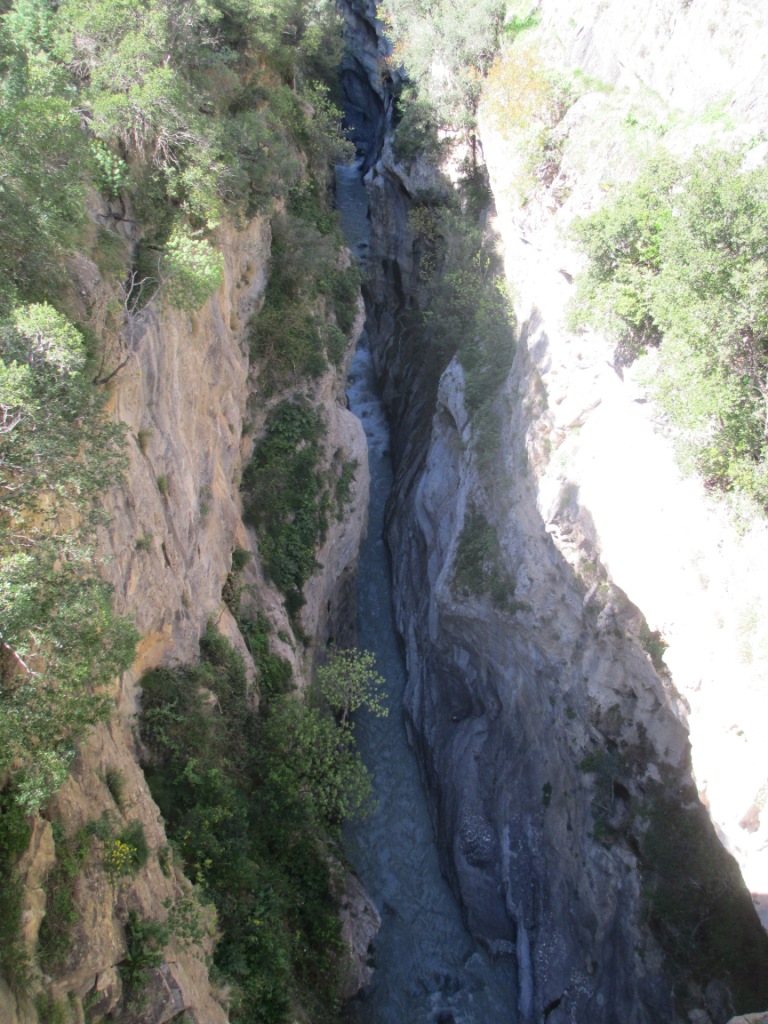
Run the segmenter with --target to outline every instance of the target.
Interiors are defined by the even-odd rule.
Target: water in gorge
[[[511,960],[492,962],[467,931],[457,902],[440,872],[433,829],[416,759],[407,742],[402,709],[405,670],[392,615],[390,568],[382,533],[385,507],[392,481],[387,424],[377,396],[372,361],[363,336],[350,370],[348,393],[350,407],[363,422],[368,440],[371,482],[368,536],[361,550],[358,590],[358,646],[375,652],[378,670],[388,682],[388,717],[359,716],[356,722],[357,739],[364,760],[372,776],[376,809],[364,820],[347,823],[344,836],[347,855],[379,911],[383,922],[373,950],[376,969],[371,987],[348,1006],[347,1020],[356,1024],[511,1024],[516,1020],[514,971]],[[355,167],[337,168],[337,201],[349,247],[364,262],[368,234],[366,192]]]

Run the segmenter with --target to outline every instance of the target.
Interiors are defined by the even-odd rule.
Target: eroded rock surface
[[[114,341],[107,374],[131,353],[112,381],[111,412],[126,428],[129,465],[124,482],[105,496],[108,524],[100,528],[98,552],[105,575],[114,586],[117,609],[133,619],[142,636],[133,667],[117,683],[112,721],[94,729],[80,749],[69,777],[50,807],[51,816],[70,838],[92,823],[107,820],[113,836],[132,824],[141,826],[149,849],[146,864],[132,874],[108,871],[109,838],[95,837],[73,884],[72,901],[77,914],[64,957],[45,981],[49,999],[68,1001],[81,1017],[87,1005],[89,1021],[125,1011],[126,922],[131,911],[142,921],[165,922],[175,906],[192,915],[197,942],[172,933],[162,964],[149,972],[145,1003],[129,1015],[134,1024],[159,1024],[184,1016],[206,1024],[222,1024],[227,1018],[226,995],[212,988],[205,959],[213,950],[215,927],[209,911],[201,907],[169,850],[163,823],[140,768],[135,725],[142,673],[155,665],[196,660],[201,636],[210,618],[244,657],[251,681],[259,680],[235,619],[221,598],[236,547],[252,554],[242,574],[249,598],[275,629],[274,651],[290,661],[299,686],[307,679],[306,651],[295,639],[280,593],[263,575],[255,534],[242,522],[239,489],[243,468],[270,406],[259,395],[259,367],[250,363],[247,327],[260,307],[268,273],[271,238],[269,219],[259,216],[241,230],[220,226],[218,240],[225,257],[224,282],[216,296],[194,315],[151,304]],[[331,516],[318,570],[308,584],[302,624],[310,642],[324,645],[331,633],[348,642],[355,632],[351,587],[367,513],[367,456],[362,426],[343,406],[343,374],[329,370],[309,396],[325,422],[323,474],[341,460],[358,463],[343,516]],[[55,857],[49,823],[35,822],[32,845],[20,868],[26,887],[24,938],[33,950],[45,908],[44,882]],[[94,266],[83,261],[76,268],[85,306],[100,308],[109,289]],[[0,1016],[10,1024],[37,1021],[36,1013],[4,988],[0,989]],[[109,220],[113,213],[105,203],[91,211],[96,220]]]
[[[368,301],[370,342],[392,422],[396,480],[388,521],[399,624],[408,663],[407,717],[432,802],[444,870],[462,899],[470,929],[494,952],[517,956],[521,1021],[628,1021],[649,1024],[690,1014],[703,1024],[725,1020],[731,1009],[727,978],[713,966],[705,983],[668,941],[672,927],[648,896],[681,871],[704,918],[719,917],[723,908],[713,877],[725,878],[731,904],[739,907],[736,929],[748,949],[766,942],[733,860],[722,848],[697,792],[689,739],[689,701],[682,695],[671,641],[667,669],[660,659],[657,630],[668,631],[630,575],[620,570],[618,549],[607,541],[620,533],[625,548],[644,550],[666,541],[622,520],[624,481],[632,475],[639,443],[656,459],[660,444],[633,385],[623,401],[648,428],[635,435],[629,421],[602,418],[623,386],[605,346],[586,353],[587,343],[562,335],[557,317],[573,278],[553,211],[583,212],[600,197],[600,177],[588,168],[600,146],[588,136],[606,101],[587,95],[567,116],[582,126],[571,164],[565,148],[561,173],[566,177],[522,211],[515,211],[507,184],[515,155],[487,144],[520,324],[518,355],[495,406],[502,425],[496,458],[479,457],[479,440],[462,401],[462,368],[429,348],[418,328],[418,251],[408,223],[409,204],[418,191],[442,186],[398,167],[386,145],[367,175],[372,221]],[[500,601],[456,585],[456,559],[463,532],[478,514],[496,533],[506,594]],[[600,38],[574,15],[578,47],[557,20],[562,11],[542,2],[542,22],[554,36],[562,28],[568,53]],[[638,162],[615,145],[616,111],[606,116],[605,152],[615,175],[630,177]],[[583,454],[578,473],[562,466],[557,449],[579,435]],[[647,476],[630,491],[673,505],[663,485]],[[683,834],[689,829],[716,870],[687,856]],[[664,563],[654,559],[656,601],[669,598]],[[592,487],[600,477],[616,500],[599,512]],[[606,460],[584,438],[599,434],[615,455]],[[586,4],[594,20],[612,5]],[[731,812],[741,818],[751,795]],[[745,819],[761,828],[754,810]],[[666,55],[664,76],[675,62]]]

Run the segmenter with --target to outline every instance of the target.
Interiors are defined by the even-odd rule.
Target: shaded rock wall
[[[749,969],[758,983],[746,1001],[755,1010],[765,940],[733,860],[724,852],[698,799],[691,769],[685,707],[668,673],[652,662],[643,614],[605,571],[594,521],[579,501],[578,481],[559,492],[553,508],[542,509],[537,477],[554,444],[540,424],[546,420],[547,327],[536,310],[526,306],[514,368],[495,405],[501,426],[495,458],[478,469],[478,439],[462,403],[462,367],[434,352],[419,325],[418,246],[408,227],[408,211],[416,191],[412,173],[397,165],[386,144],[367,176],[373,224],[367,297],[369,335],[391,421],[396,480],[388,521],[398,616],[408,666],[407,719],[428,786],[444,870],[460,895],[470,927],[496,954],[515,956],[520,978],[520,1020],[655,1022],[682,1019],[690,1010],[700,1022],[727,1020],[738,985],[700,951],[671,952],[668,931],[678,924],[663,919],[649,894],[662,891],[684,861],[679,831],[668,828],[669,850],[659,840],[659,819],[689,821],[708,865],[686,862],[683,873],[690,903],[701,901],[703,917],[719,917],[723,907],[711,878],[723,878],[736,914],[734,945],[761,951]],[[481,512],[500,538],[500,567],[509,582],[506,602],[495,606],[489,595],[460,593],[455,580],[455,558],[470,507]],[[573,411],[574,428],[590,412],[588,404]],[[559,262],[550,264],[548,281],[559,275]],[[558,381],[567,402],[569,382]],[[546,217],[537,206],[530,219]]]

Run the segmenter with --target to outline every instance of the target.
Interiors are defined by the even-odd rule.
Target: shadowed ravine
[[[382,537],[384,510],[391,484],[387,425],[376,395],[371,360],[363,338],[350,370],[349,405],[362,421],[368,438],[371,484],[368,536],[361,551],[358,591],[359,647],[374,651],[380,673],[387,679],[389,716],[383,719],[362,716],[356,724],[359,747],[372,775],[377,808],[367,819],[347,825],[345,836],[347,854],[382,916],[382,926],[374,948],[376,970],[372,987],[350,1005],[347,1019],[363,1024],[417,1024],[431,1022],[466,1024],[503,1024],[516,1020],[513,967],[510,960],[492,963],[467,932],[456,900],[440,873],[432,826],[416,760],[408,745],[402,715],[404,668],[393,623],[389,561]],[[365,251],[367,230],[365,191],[354,167],[337,169],[337,197],[349,246],[358,256]]]

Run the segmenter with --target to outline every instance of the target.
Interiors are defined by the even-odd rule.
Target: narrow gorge
[[[768,835],[765,748],[768,613],[762,599],[768,552],[759,463],[743,502],[732,479],[682,473],[677,408],[694,407],[692,376],[672,378],[670,406],[659,397],[676,334],[658,344],[664,311],[642,318],[635,288],[659,271],[660,229],[688,214],[664,211],[646,183],[634,265],[591,322],[572,313],[589,273],[589,218],[651,172],[677,198],[699,166],[747,175],[764,170],[768,145],[768,23],[751,0],[657,0],[638,18],[613,0],[420,6],[341,0],[339,11],[298,3],[145,4],[146,10],[21,0],[0,5],[5,31],[0,152],[10,169],[0,185],[0,223],[13,255],[0,258],[0,438],[6,500],[2,515],[0,737],[8,748],[0,767],[0,1019],[9,1024],[237,1024],[660,1024],[759,1023],[768,1008]],[[117,433],[102,438],[84,405],[64,412],[81,432],[73,454],[35,445],[30,464],[60,459],[61,481],[29,468],[12,445],[27,422],[39,436],[47,426],[24,372],[40,372],[55,403],[75,373],[64,316],[82,333],[89,384]],[[49,247],[36,267],[11,199],[31,193],[36,164],[18,172],[33,138],[53,196],[34,228]],[[96,585],[84,574],[75,604],[61,585],[44,605],[32,578],[56,582],[82,560],[108,585],[117,626],[86,597]],[[749,215],[709,196],[704,223],[754,221],[752,266],[767,266],[768,215],[754,198]],[[54,676],[51,666],[83,627],[95,649]],[[125,648],[113,688],[95,671],[113,634]],[[759,324],[733,330],[762,374]],[[54,144],[62,127],[91,148],[65,157]],[[70,162],[80,176],[67,205],[54,187]],[[115,465],[91,472],[89,430]],[[43,719],[70,715],[47,749]],[[710,451],[718,417],[691,432]],[[609,225],[623,245],[629,201]],[[20,711],[36,684],[49,703]],[[643,333],[611,335],[619,315]],[[707,162],[720,147],[736,152],[730,163]],[[723,233],[713,247],[741,258]],[[41,495],[24,499],[25,472]]]
[[[395,481],[385,532],[392,552],[396,616],[407,664],[406,718],[427,787],[444,873],[458,894],[471,932],[500,959],[512,955],[518,976],[517,1018],[522,1021],[653,1021],[676,1018],[724,1020],[736,1009],[760,1010],[765,1002],[765,940],[733,859],[724,852],[698,796],[704,770],[711,794],[719,790],[716,749],[702,749],[693,765],[688,730],[699,726],[688,700],[653,646],[650,591],[673,581],[677,559],[662,536],[647,538],[660,552],[643,554],[658,575],[630,571],[623,591],[624,545],[642,547],[643,516],[660,531],[678,529],[672,503],[687,507],[689,482],[658,496],[668,519],[654,512],[653,482],[642,477],[646,465],[666,483],[679,474],[648,426],[634,426],[632,403],[646,401],[628,372],[623,390],[608,347],[560,337],[563,295],[571,279],[556,222],[565,194],[580,203],[602,174],[626,173],[617,136],[606,135],[606,157],[594,136],[596,121],[633,107],[646,85],[632,84],[602,102],[611,115],[595,112],[608,87],[589,88],[557,127],[563,157],[557,174],[518,212],[513,205],[515,154],[487,115],[482,137],[500,215],[487,228],[501,233],[519,321],[516,355],[508,377],[483,412],[500,434],[489,443],[487,425],[468,412],[466,358],[434,343],[429,321],[448,312],[428,305],[424,266],[430,251],[413,213],[441,205],[452,184],[420,159],[399,160],[389,138],[366,174],[372,220],[367,297],[369,344],[391,422]],[[550,35],[589,73],[608,62],[612,13],[586,9],[568,22],[569,40],[561,13],[543,3],[538,14]],[[354,123],[370,142],[377,142],[392,83],[370,55],[346,71]],[[654,23],[664,73],[671,77],[669,51],[681,45],[685,14]],[[721,838],[746,850],[763,848],[741,829],[716,818]],[[751,757],[743,782],[741,816],[761,784],[761,768]],[[461,574],[467,554],[486,564],[486,577],[470,594]],[[756,904],[762,906],[762,853],[750,861]],[[750,537],[752,557],[763,557],[765,532],[759,525]],[[374,37],[368,25],[349,17],[362,47]],[[765,700],[748,680],[758,731]],[[671,642],[667,663],[691,674]],[[740,951],[727,967],[721,953],[732,942]],[[506,593],[498,601],[492,586],[501,579]],[[643,78],[642,49],[632,72]],[[593,147],[593,167],[583,166],[588,146]],[[744,737],[745,717],[730,729]]]

